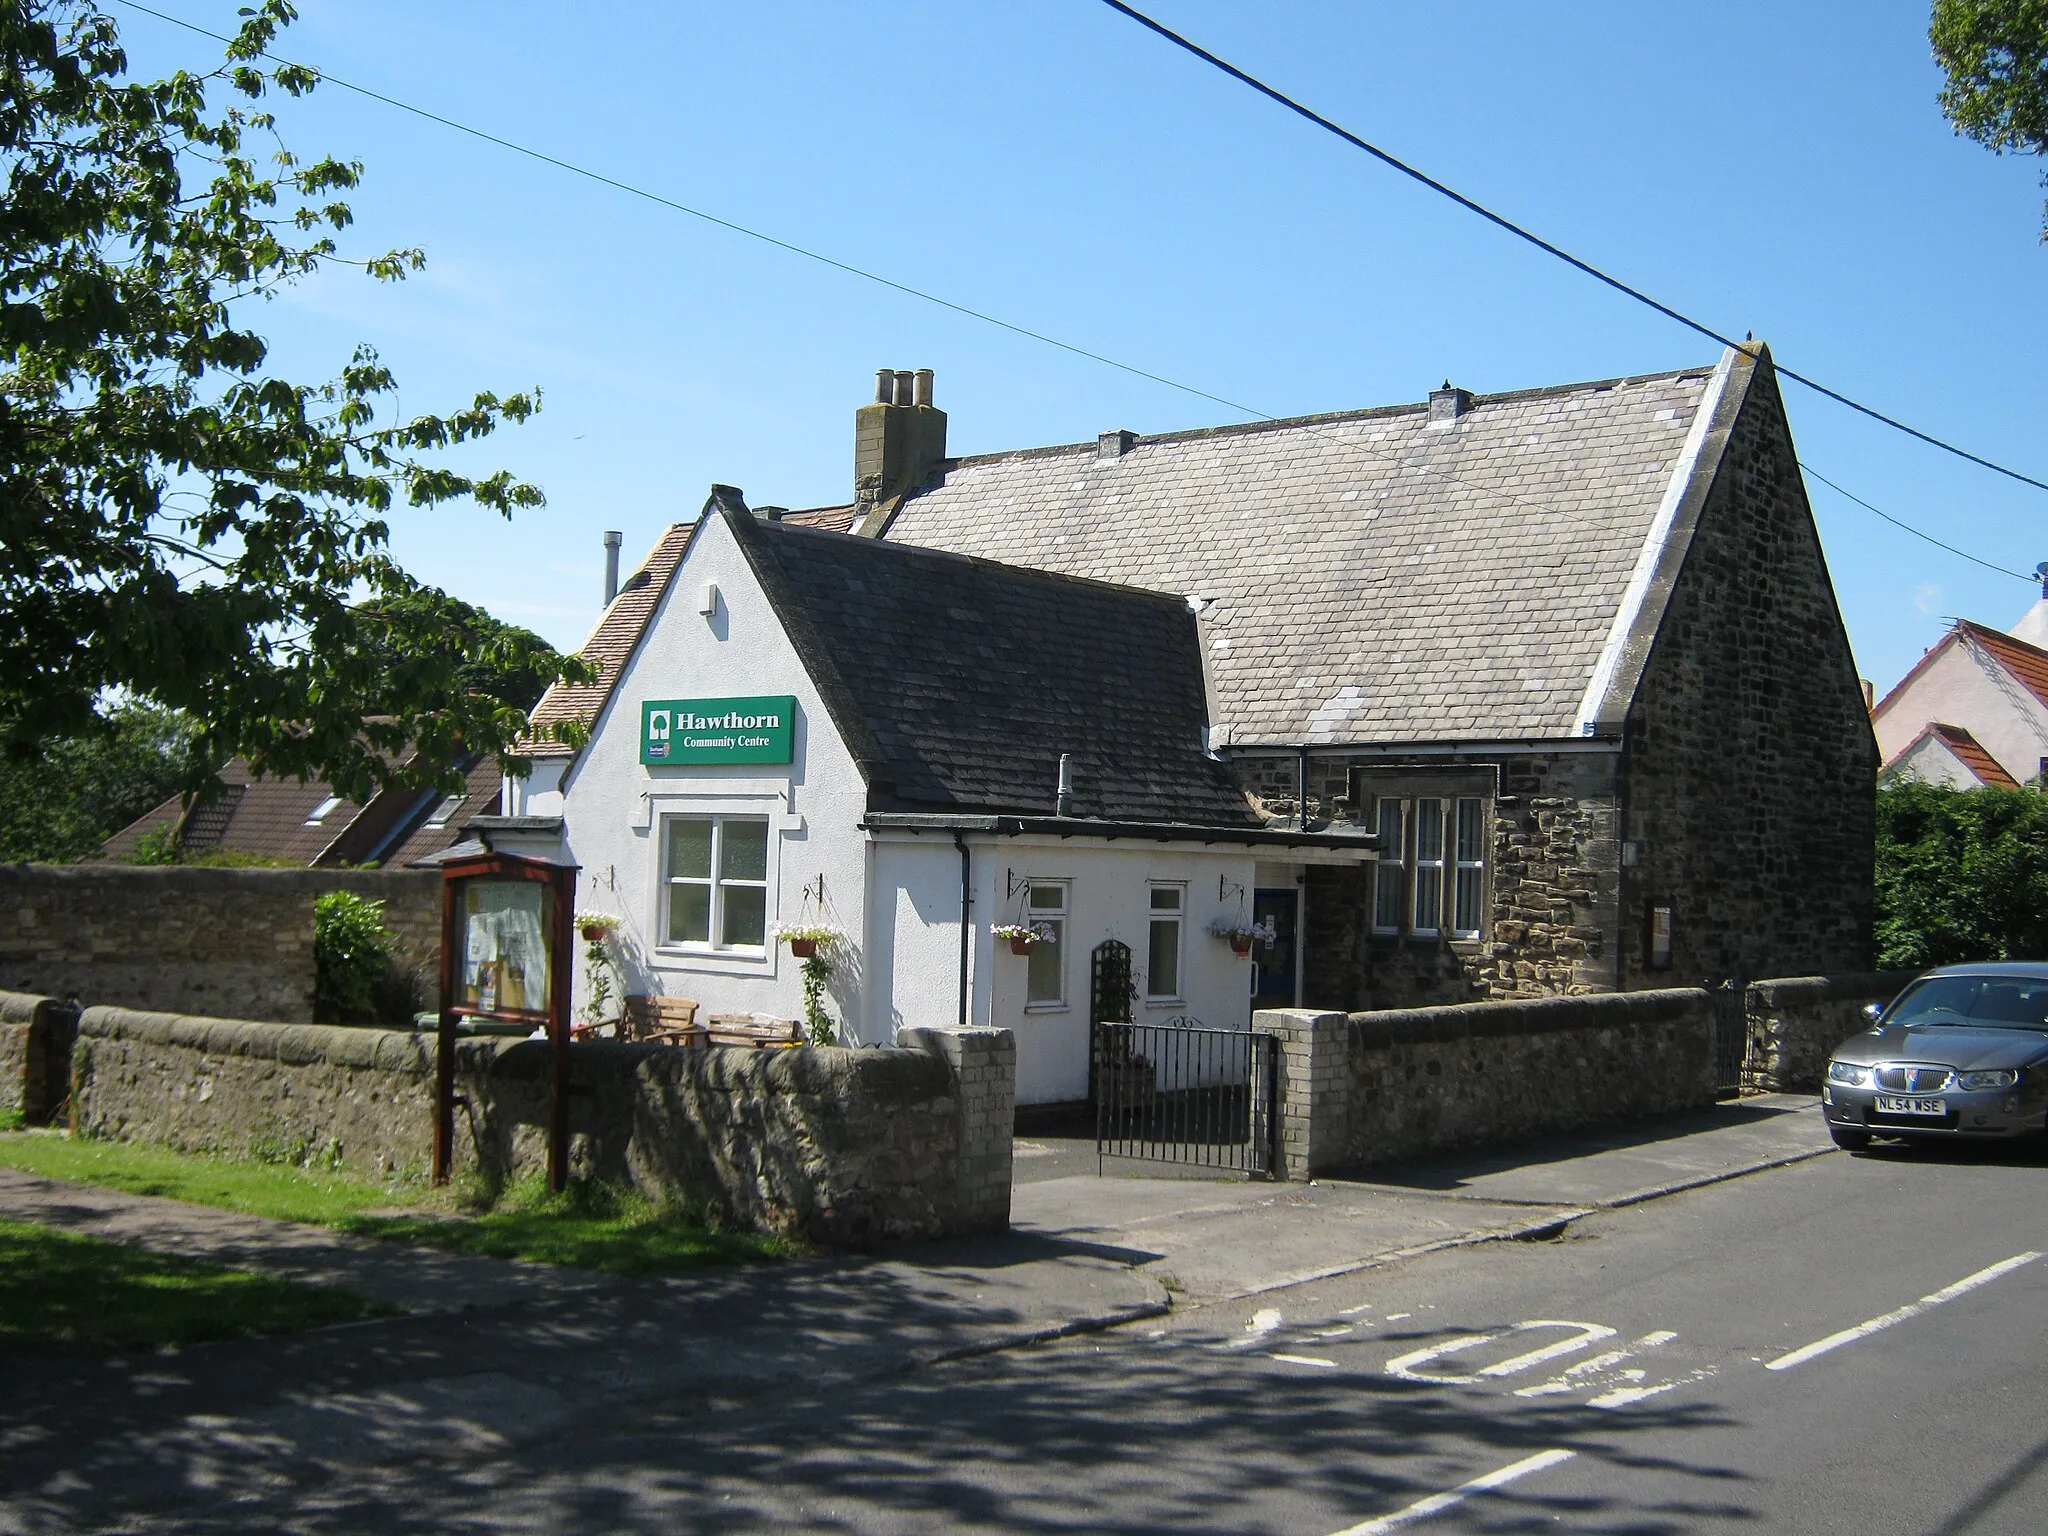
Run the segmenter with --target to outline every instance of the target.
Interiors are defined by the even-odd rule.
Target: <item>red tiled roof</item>
[[[596,666],[600,673],[597,683],[586,685],[552,684],[530,714],[531,725],[539,729],[570,720],[592,721],[604,706],[627,660],[634,651],[679,560],[695,524],[677,523],[667,529],[638,570],[624,585],[578,653]],[[549,739],[538,729],[520,745],[523,752],[536,757],[567,757],[574,752],[569,745]]]
[[[2048,652],[1994,629],[1966,620],[1957,620],[1957,630],[1989,652],[2043,704],[2048,706]]]
[[[1938,739],[1960,763],[1985,786],[2012,789],[2021,787],[1967,729],[1943,722],[1930,722],[1883,767],[1887,770],[1906,759],[1925,741],[1932,737]]]

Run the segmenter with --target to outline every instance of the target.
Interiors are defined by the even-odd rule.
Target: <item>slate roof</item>
[[[1099,456],[1097,442],[952,460],[902,503],[885,538],[1210,600],[1203,618],[1220,719],[1231,744],[1538,738],[1568,735],[1714,371],[1699,369],[1485,396],[1447,425],[1431,426],[1427,405],[1410,405],[1135,438],[1122,456]]]
[[[495,813],[500,801],[501,773],[495,757],[481,756],[468,766],[462,803],[440,828],[427,825],[447,795],[433,790],[390,789],[375,796],[366,807],[344,799],[312,826],[307,824],[310,814],[334,795],[323,781],[302,782],[254,775],[244,760],[234,759],[220,772],[224,793],[185,816],[179,797],[173,796],[109,838],[100,856],[113,860],[128,860],[142,832],[184,822],[183,845],[188,854],[226,851],[305,866],[375,863],[391,868],[459,841],[462,824],[474,815]]]
[[[626,579],[578,654],[599,668],[599,680],[592,685],[552,683],[529,715],[532,726],[544,727],[568,720],[593,720],[604,706],[626,661],[634,650],[688,542],[693,524],[679,523],[668,527],[639,569]],[[573,756],[571,746],[536,734],[521,743],[521,752],[536,758]]]
[[[1054,814],[1060,754],[1074,757],[1073,815],[1104,820],[1240,828],[1262,826],[1224,766],[1201,751],[1206,708],[1195,620],[1180,597],[1015,567],[723,510],[722,515],[781,617],[839,730],[868,777],[871,810],[971,810],[1037,815]]]

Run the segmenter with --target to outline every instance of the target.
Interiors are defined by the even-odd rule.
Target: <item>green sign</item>
[[[646,765],[725,763],[746,764],[786,764],[792,761],[795,700],[789,696],[662,700],[643,701],[640,761]]]

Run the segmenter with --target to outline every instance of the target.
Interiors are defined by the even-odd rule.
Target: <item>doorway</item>
[[[1297,1007],[1298,941],[1301,894],[1299,888],[1259,888],[1253,892],[1252,921],[1262,928],[1270,924],[1275,935],[1271,943],[1254,945],[1251,984],[1251,1005],[1253,1010]]]

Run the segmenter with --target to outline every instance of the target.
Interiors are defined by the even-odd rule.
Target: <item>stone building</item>
[[[1871,959],[1874,739],[1766,347],[1731,348],[1713,367],[1484,396],[1447,386],[1416,404],[1149,436],[1118,430],[1081,444],[949,459],[928,376],[884,373],[878,400],[859,412],[855,503],[791,516],[880,537],[1186,596],[1199,615],[1214,748],[1227,757],[1269,824],[1379,834],[1379,864],[1260,871],[1258,911],[1301,940],[1292,988],[1276,974],[1261,1002],[1349,1008],[1867,969]]]

